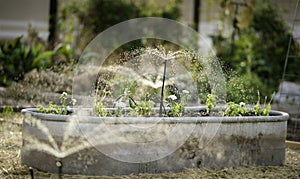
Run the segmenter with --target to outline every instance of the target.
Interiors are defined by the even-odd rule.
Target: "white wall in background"
[[[30,23],[34,28],[38,30],[41,37],[45,39],[48,37],[48,22],[49,8],[50,0],[0,0],[0,39],[12,39],[20,35],[27,36],[27,30]]]

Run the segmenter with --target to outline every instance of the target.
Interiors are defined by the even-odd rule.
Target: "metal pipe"
[[[162,111],[163,105],[164,91],[165,78],[166,74],[166,68],[167,60],[165,60],[164,63],[164,67],[163,80],[161,92],[161,98],[160,103],[159,116],[162,117]]]
[[[29,171],[30,173],[31,179],[34,179],[34,175],[33,168],[31,167],[29,167]]]
[[[58,168],[58,178],[61,179],[62,177],[62,163],[60,159],[59,159],[55,162],[57,163],[55,163]]]

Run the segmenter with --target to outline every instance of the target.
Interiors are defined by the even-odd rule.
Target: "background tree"
[[[256,88],[260,90],[263,95],[269,95],[278,89],[279,84],[283,70],[283,67],[288,46],[289,38],[291,34],[289,29],[285,22],[279,13],[279,9],[266,0],[258,1],[253,4],[253,14],[247,16],[252,18],[249,21],[249,25],[244,28],[239,28],[236,38],[227,38],[220,34],[212,38],[217,50],[217,54],[223,62],[233,70],[237,72],[237,74],[240,78],[249,80],[249,88]],[[291,49],[293,54],[299,53],[299,46],[294,40]],[[237,14],[237,19],[242,19],[243,14]],[[223,10],[226,11],[226,7],[225,5]],[[255,95],[256,91],[254,89],[253,94]],[[297,69],[293,69],[297,74]]]
[[[66,40],[73,44],[73,46],[81,49],[86,46],[89,41],[101,32],[106,29],[116,24],[133,18],[142,17],[162,17],[176,20],[181,16],[179,7],[181,0],[169,0],[165,1],[153,0],[148,1],[146,0],[95,0],[79,1],[73,0],[61,5],[60,14],[61,18],[60,27],[60,31],[63,32],[64,36],[69,37],[69,39],[61,39]],[[76,34],[76,39],[74,39],[74,34]],[[82,27],[79,29],[75,27],[77,27]],[[68,23],[68,26],[64,25]]]

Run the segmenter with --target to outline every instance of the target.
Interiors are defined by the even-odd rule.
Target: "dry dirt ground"
[[[56,174],[50,174],[34,170],[34,177],[37,178],[104,178],[296,178],[300,178],[300,150],[294,150],[287,148],[286,151],[286,161],[284,166],[278,166],[274,167],[268,166],[250,167],[228,168],[220,170],[214,170],[202,168],[198,169],[187,169],[179,173],[144,174],[135,175],[117,176],[108,177],[106,176],[99,177],[77,176],[73,176],[67,175],[59,176]],[[0,116],[0,178],[9,178],[13,179],[18,178],[31,178],[28,167],[21,165],[20,155],[20,151],[22,143],[21,139],[22,135],[21,129],[22,123],[22,116],[18,114],[7,116]]]

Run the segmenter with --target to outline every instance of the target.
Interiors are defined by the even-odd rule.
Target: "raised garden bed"
[[[23,128],[23,143],[21,155],[22,163],[37,169],[53,173],[96,175],[118,175],[136,173],[157,173],[166,171],[177,172],[187,168],[207,167],[212,168],[224,168],[242,166],[269,165],[274,166],[283,165],[285,158],[285,144],[288,114],[276,111],[271,111],[270,116],[221,117],[149,117],[138,118],[134,117],[118,117],[120,118],[44,114],[38,113],[36,109],[25,109],[21,111],[24,115]],[[101,124],[107,129],[117,132],[130,141],[132,136],[140,135],[141,141],[131,141],[134,144],[140,142],[155,140],[156,134],[160,137],[175,133],[163,133],[174,130],[178,136],[169,137],[168,143],[159,143],[144,150],[134,150],[128,141],[123,144],[113,138],[104,138],[95,134],[92,144],[87,139],[87,131],[92,129]],[[183,144],[175,143],[170,139],[182,136],[187,137]],[[170,144],[174,144],[174,150],[164,153]],[[151,160],[151,156],[163,156],[158,159]],[[191,110],[204,110],[204,108],[194,108]],[[138,162],[142,159],[149,162]],[[96,140],[100,140],[96,146]],[[151,128],[152,124],[156,128]],[[131,161],[134,158],[136,162]],[[143,128],[148,130],[140,130]]]

